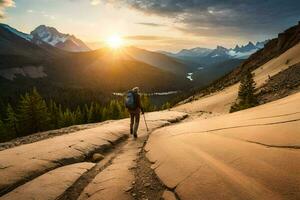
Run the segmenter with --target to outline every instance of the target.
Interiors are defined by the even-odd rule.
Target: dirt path
[[[146,153],[144,149],[142,149],[138,156],[139,156],[138,160],[137,161],[137,166],[134,171],[135,179],[133,183],[133,187],[131,191],[131,195],[137,200],[147,200],[145,199],[154,200],[160,200],[164,191],[166,188],[159,180],[155,174],[153,169],[151,167],[152,164],[150,162],[146,157],[145,154]]]
[[[160,199],[164,187],[160,185],[150,167],[150,162],[145,165],[139,161],[146,161],[142,150],[149,135],[152,131],[178,122],[186,118],[187,114],[174,111],[161,111],[147,114],[148,126],[151,131],[146,131],[145,125],[142,122],[139,132],[138,139],[128,138],[128,119],[115,121],[110,123],[106,123],[94,128],[79,131],[36,142],[7,149],[0,152],[0,199],[20,199],[20,197],[25,200],[34,198],[43,200],[43,196],[50,200],[56,200],[77,199],[81,200],[88,199],[107,200],[112,199],[154,199],[152,196],[160,191],[155,199]],[[150,182],[154,187],[153,192],[143,196],[139,196],[143,190],[142,188],[135,189],[138,177],[140,177],[144,180],[156,180]],[[97,162],[93,159],[94,155],[100,153],[101,160]],[[142,177],[138,175],[137,169],[147,170]],[[147,183],[144,187],[149,187]],[[150,178],[143,178],[146,176]]]
[[[144,147],[147,142],[147,140],[152,131],[147,133],[141,133],[137,139],[131,137],[110,154],[110,159],[99,163],[76,183],[67,191],[62,199],[77,199],[82,200],[91,199],[104,200],[125,199],[148,200],[161,200],[166,188],[159,180],[151,167],[151,164],[145,155]]]
[[[110,159],[108,160],[99,162],[96,167],[91,170],[67,191],[62,199],[77,199],[82,200],[91,199],[95,199],[99,200],[103,199],[107,200],[122,199],[149,200],[171,199],[173,193],[169,190],[166,195],[167,188],[163,184],[157,177],[152,167],[152,165],[146,157],[144,147],[146,144],[149,137],[154,130],[149,132],[141,131],[138,138],[134,139],[132,136],[109,155]],[[187,119],[187,116],[178,121],[174,121],[173,123],[179,123]]]

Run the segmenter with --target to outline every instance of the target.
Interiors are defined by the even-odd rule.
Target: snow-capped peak
[[[250,55],[263,48],[264,46],[269,40],[265,40],[267,41],[258,42],[255,44],[250,41],[247,45],[241,45],[243,46],[236,45],[235,48],[233,48],[228,50],[228,55],[229,55],[233,58],[237,58],[244,59],[249,57]]]
[[[72,51],[76,52],[81,51],[88,51],[90,50],[81,40],[77,39],[74,35],[66,34],[60,32],[56,29],[52,27],[50,27],[43,25],[41,25],[31,32],[31,34],[35,40],[41,40],[51,45],[68,51]]]
[[[39,25],[35,30],[31,32],[31,35],[35,38],[41,39],[43,41],[47,43],[52,45],[53,46],[57,45],[60,42],[65,42],[69,35],[65,34],[63,34],[59,32],[54,28],[45,26],[46,25]]]
[[[207,48],[195,47],[197,48],[187,49],[183,49],[174,55],[181,56],[198,56],[203,57],[208,55],[212,50]]]

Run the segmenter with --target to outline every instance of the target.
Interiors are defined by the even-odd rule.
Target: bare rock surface
[[[0,151],[0,195],[5,194],[18,186],[23,184],[28,181],[49,171],[62,166],[78,162],[82,162],[96,152],[102,153],[106,151],[123,138],[128,137],[129,131],[129,119],[124,119],[107,123],[91,129],[87,129],[64,135],[59,136],[29,144],[27,144]],[[149,129],[152,130],[169,124],[173,121],[185,117],[185,113],[173,111],[165,111],[160,115],[156,113],[152,113],[146,114]],[[145,132],[145,126],[142,120],[141,123],[140,131]]]
[[[92,200],[108,200],[123,199],[121,200],[131,199],[131,195],[130,191],[132,187],[132,183],[134,180],[134,176],[130,169],[135,166],[135,161],[138,157],[138,154],[141,149],[141,143],[133,139],[131,139],[123,148],[121,153],[113,160],[111,165],[97,175],[91,183],[86,187],[81,195],[80,194],[79,200],[83,200],[87,199]]]
[[[162,200],[177,200],[177,199],[174,193],[170,191],[166,190],[165,190],[162,196]]]
[[[112,121],[113,120],[104,121],[104,122],[85,124],[79,125],[75,125],[58,129],[41,132],[40,132],[26,136],[20,137],[7,142],[0,143],[0,151],[10,148],[26,144],[28,144],[36,142],[47,139],[66,134],[68,134],[82,130],[87,129],[94,128],[107,123],[111,123]]]
[[[300,161],[300,111],[296,108],[300,108],[300,92],[288,97],[250,109],[231,114],[227,114],[207,119],[196,119],[156,130],[151,135],[145,148],[148,152],[146,155],[153,164],[153,168],[160,179],[168,188],[173,189],[181,200],[202,199],[286,199],[300,199],[300,175],[299,171]]]
[[[54,200],[61,196],[64,192],[67,189],[84,173],[88,170],[92,168],[95,164],[91,163],[83,162],[62,167],[54,170],[42,175],[31,181],[21,186],[4,196],[0,198],[2,200],[25,200],[29,199],[42,200],[46,199],[49,200]]]

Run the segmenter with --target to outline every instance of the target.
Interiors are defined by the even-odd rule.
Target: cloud
[[[300,12],[300,0],[267,0],[265,1],[257,0],[184,0],[108,0],[106,1],[117,5],[126,6],[148,14],[156,15],[173,19],[178,29],[182,31],[196,35],[198,34],[208,36],[221,34],[235,36],[240,34],[251,35],[271,34],[282,30],[294,24],[299,20]]]
[[[94,6],[98,5],[99,3],[100,5],[100,0],[90,0],[90,4]]]
[[[135,24],[141,25],[155,27],[159,27],[166,26],[166,25],[155,23],[154,23],[140,22]]]
[[[152,35],[133,35],[131,36],[125,36],[124,39],[131,40],[163,40],[172,39],[169,37],[158,36]]]
[[[48,14],[44,12],[40,13],[46,18],[48,18],[52,20],[55,20],[56,18],[56,16]]]
[[[15,2],[12,0],[0,0],[0,19],[6,17],[4,16],[5,12],[5,9],[9,7],[15,7]]]

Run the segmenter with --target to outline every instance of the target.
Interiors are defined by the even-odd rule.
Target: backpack
[[[126,96],[125,99],[125,104],[126,108],[131,109],[129,110],[133,110],[136,109],[137,105],[136,104],[135,93],[133,91],[129,91]]]

